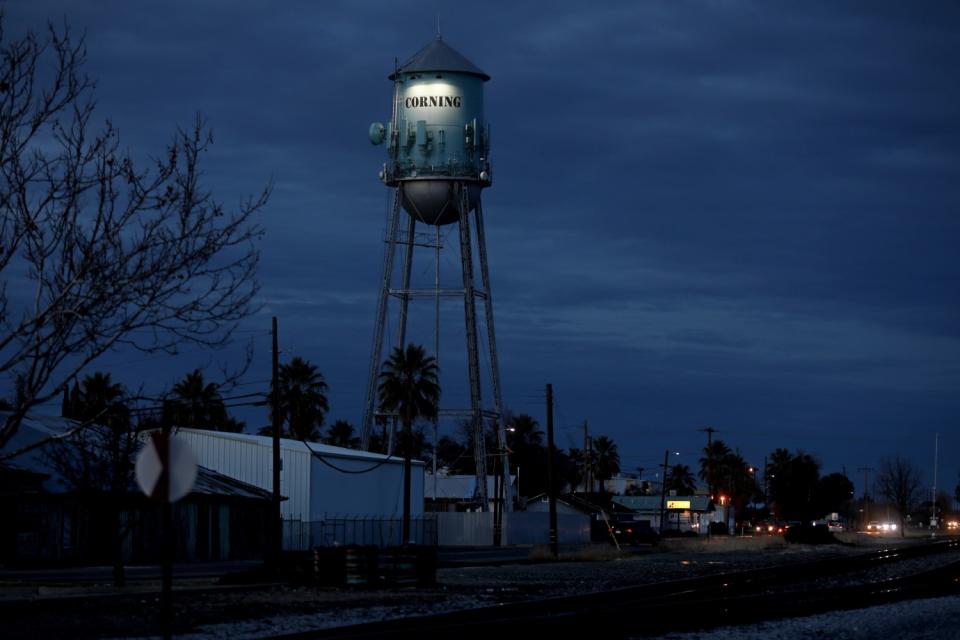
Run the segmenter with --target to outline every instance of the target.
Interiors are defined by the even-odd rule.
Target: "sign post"
[[[172,567],[174,544],[174,533],[172,504],[189,493],[193,486],[197,472],[197,465],[187,442],[174,438],[168,425],[159,432],[154,432],[138,456],[135,467],[137,483],[148,498],[162,502],[162,535],[161,558],[162,577],[161,600],[161,622],[164,640],[171,638],[172,605]]]

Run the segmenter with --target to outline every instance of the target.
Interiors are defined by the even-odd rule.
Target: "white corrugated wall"
[[[179,429],[177,435],[189,443],[198,464],[218,472],[269,491],[273,488],[272,446],[251,437],[205,430]],[[286,498],[281,504],[281,514],[284,519],[310,519],[310,461],[308,452],[281,445],[281,495]]]
[[[398,518],[402,515],[403,497],[403,459],[396,457],[388,461],[353,459],[319,453],[312,462],[311,520],[319,520],[329,516],[368,516],[375,515]],[[417,461],[412,464],[411,485],[411,516],[420,517],[423,513],[424,479],[424,463]]]

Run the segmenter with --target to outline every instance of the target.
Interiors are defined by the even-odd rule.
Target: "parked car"
[[[771,520],[756,523],[754,530],[755,534],[760,535],[783,535],[789,526],[781,521]]]
[[[815,526],[820,526],[827,527],[831,531],[839,531],[843,530],[843,525],[841,521],[837,520],[832,520],[825,518],[814,520],[810,523]]]
[[[636,545],[637,544],[656,544],[659,540],[659,535],[651,527],[649,521],[623,521],[619,522],[611,522],[610,525],[612,531],[617,540],[621,545],[626,544]]]
[[[829,532],[833,533],[842,532],[846,530],[844,523],[836,520],[832,520],[825,522]]]

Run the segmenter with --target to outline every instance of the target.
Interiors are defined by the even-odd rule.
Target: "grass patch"
[[[624,554],[613,545],[593,544],[574,549],[561,549],[557,561],[593,562],[608,561],[622,557]],[[531,548],[528,557],[530,561],[545,562],[555,560],[550,551],[549,545],[538,545]]]
[[[669,538],[661,540],[660,547],[666,551],[687,552],[726,552],[759,551],[778,549],[783,549],[788,545],[782,536],[757,536],[753,537],[723,536],[702,536],[695,538]]]

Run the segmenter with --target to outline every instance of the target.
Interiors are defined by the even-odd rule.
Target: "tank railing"
[[[452,169],[449,165],[405,166],[399,163],[387,166],[384,173],[384,183],[402,179],[426,177],[441,177],[464,178],[474,180],[479,180],[481,168],[471,165],[455,165]],[[490,173],[489,165],[484,170]]]

